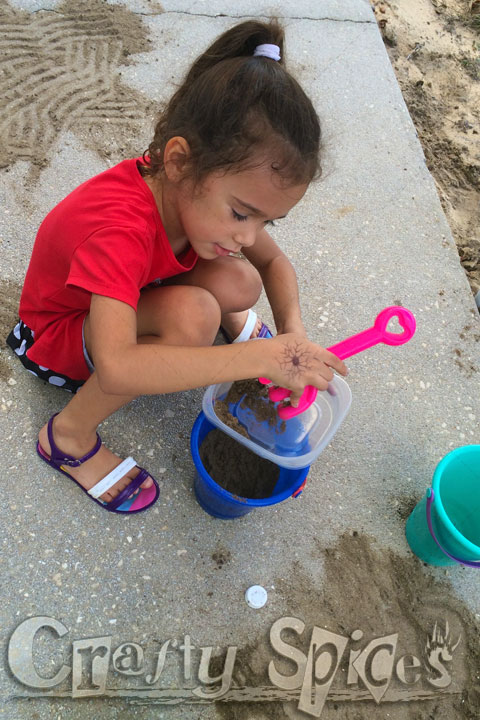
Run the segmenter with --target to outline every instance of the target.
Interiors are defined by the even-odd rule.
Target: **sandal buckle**
[[[81,461],[77,459],[70,459],[64,458],[63,463],[64,464],[70,467],[77,467],[81,465]]]

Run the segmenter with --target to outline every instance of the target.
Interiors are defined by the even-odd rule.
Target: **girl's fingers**
[[[328,366],[324,366],[324,371],[321,373],[322,377],[314,383],[308,383],[321,391],[329,390],[330,386],[330,381],[333,379],[334,375],[330,368]],[[304,393],[305,393],[306,387],[304,387],[296,391],[292,390],[290,395],[288,399],[289,403],[292,407],[298,407],[300,401]],[[332,393],[335,394],[335,391]]]
[[[329,382],[327,389],[328,393],[332,396],[338,395],[337,394],[337,392],[333,385],[330,383]]]
[[[292,393],[289,398],[289,402],[290,406],[297,408],[298,406],[300,400],[301,394],[300,395],[296,395]]]
[[[277,359],[280,369],[279,375],[273,372],[270,376],[275,385],[292,390],[289,400],[291,407],[298,407],[301,397],[306,386],[310,385],[321,391],[328,390],[329,384],[334,379],[334,371],[345,377],[348,373],[348,369],[344,362],[333,353],[311,342],[305,338],[299,338],[293,334],[278,335],[270,341],[273,349],[280,344],[282,355]]]
[[[348,375],[349,369],[342,360],[328,350],[325,350],[326,355],[324,361],[326,364],[334,369],[340,374],[344,376]]]

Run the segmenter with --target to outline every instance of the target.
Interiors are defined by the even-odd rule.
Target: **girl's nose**
[[[254,228],[250,228],[246,229],[241,232],[237,232],[234,237],[234,242],[244,247],[249,247],[253,245],[256,239],[256,233]]]

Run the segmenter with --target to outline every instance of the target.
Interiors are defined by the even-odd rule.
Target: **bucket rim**
[[[440,485],[441,478],[447,467],[455,460],[473,450],[480,454],[480,444],[470,444],[455,449],[449,452],[438,464],[434,472],[432,484],[434,492],[434,504],[433,506],[448,530],[454,537],[459,544],[466,550],[478,555],[480,555],[480,545],[477,545],[460,533],[450,519],[443,505]]]
[[[200,457],[198,443],[198,438],[200,427],[204,422],[211,426],[212,429],[220,429],[211,422],[202,410],[197,417],[192,428],[190,439],[190,448],[195,467],[198,473],[202,470],[203,479],[214,488],[224,499],[244,507],[249,507],[253,509],[257,507],[269,507],[280,503],[292,496],[304,482],[310,469],[310,465],[304,468],[286,468],[277,465],[279,471],[298,472],[298,480],[292,488],[287,489],[275,496],[275,501],[271,502],[271,497],[262,499],[256,499],[244,498],[233,494],[226,490],[215,481],[206,470]]]

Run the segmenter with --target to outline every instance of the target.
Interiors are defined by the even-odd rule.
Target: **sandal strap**
[[[80,458],[76,458],[61,451],[56,444],[53,437],[53,420],[59,413],[55,413],[49,420],[47,428],[47,432],[51,450],[50,457],[51,462],[59,466],[62,465],[66,465],[69,467],[78,467],[96,454],[101,447],[102,443],[101,439],[98,433],[96,435],[97,438],[96,443],[92,450]]]
[[[265,325],[262,321],[262,324],[259,332],[256,339],[261,338],[268,339],[273,337],[271,332],[267,325]]]
[[[257,315],[255,311],[249,308],[247,319],[243,328],[239,335],[231,342],[235,343],[248,341],[254,329],[257,319]]]
[[[117,482],[130,470],[137,465],[136,464],[135,460],[130,456],[124,460],[101,480],[88,490],[88,494],[95,498],[97,498],[108,490]]]
[[[129,484],[126,488],[119,493],[119,495],[109,502],[106,506],[108,510],[114,510],[126,501],[140,486],[149,476],[148,472],[145,469],[141,468],[138,474]]]

